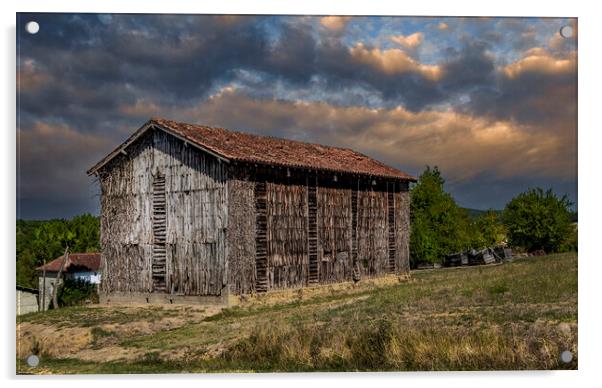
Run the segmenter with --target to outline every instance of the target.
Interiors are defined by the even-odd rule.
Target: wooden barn
[[[228,300],[228,296],[381,276],[390,273],[402,274],[409,271],[409,183],[416,178],[352,150],[152,118],[122,144],[89,170],[88,174],[97,176],[101,190],[101,259],[103,268],[101,294],[106,300],[187,301]]]

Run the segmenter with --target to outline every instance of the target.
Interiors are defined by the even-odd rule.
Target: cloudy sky
[[[428,165],[438,165],[447,179],[447,187],[462,207],[501,209],[511,197],[533,186],[550,187],[577,203],[577,25],[573,19],[362,17],[46,14],[18,14],[17,37],[18,165],[18,217],[26,218],[70,217],[83,212],[98,214],[98,186],[84,172],[150,118],[154,116],[356,149],[416,176]],[[41,28],[35,36],[25,32],[24,24],[32,19],[38,22]],[[573,38],[563,38],[558,32],[563,25],[573,25]]]

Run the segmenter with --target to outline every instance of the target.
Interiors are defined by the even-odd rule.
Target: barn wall
[[[165,283],[167,293],[189,295],[220,295],[223,287],[227,283],[225,265],[225,231],[227,227],[227,207],[226,168],[213,157],[161,131],[150,131],[126,150],[128,155],[119,155],[100,171],[101,199],[101,241],[104,272],[101,288],[102,292],[153,292],[152,268],[154,235],[152,226],[153,214],[153,177],[160,173],[165,175],[166,215],[165,248],[166,252]]]
[[[408,271],[409,213],[409,195],[400,191],[403,184],[379,180],[374,186],[371,179],[339,175],[335,182],[333,174],[299,173],[293,170],[288,177],[284,169],[263,170],[259,168],[245,180],[244,194],[237,196],[236,200],[241,202],[230,206],[245,210],[236,212],[244,217],[231,215],[232,219],[240,219],[246,228],[255,220],[255,235],[266,237],[255,240],[243,239],[244,230],[231,236],[238,236],[235,243],[239,245],[228,257],[243,257],[241,246],[245,247],[244,252],[251,252],[255,258],[256,270],[252,271],[252,263],[245,261],[248,271],[243,282],[248,285],[253,283],[250,274],[255,274],[255,284],[266,284],[265,289],[277,289],[305,286],[312,283],[312,227],[317,237],[317,275],[315,283],[331,283],[354,279],[354,267],[358,278],[376,277],[393,272],[399,273]],[[352,202],[353,195],[357,195],[356,220],[356,236],[357,258],[353,259],[353,226],[354,212]],[[255,194],[255,206],[241,206],[242,198]],[[260,189],[252,193],[249,183],[253,180]],[[315,226],[311,221],[313,203],[316,207]],[[265,208],[265,220],[256,212]],[[314,202],[311,191],[312,184],[316,186]],[[390,204],[393,220],[388,220]],[[389,242],[389,233],[393,234],[394,241]],[[235,286],[236,291],[244,292],[241,287]],[[235,182],[230,187],[239,186],[241,182]],[[260,241],[265,247],[257,245]]]
[[[256,221],[254,197],[255,182],[247,169],[237,165],[231,165],[229,170],[228,191],[228,216],[227,243],[226,251],[228,270],[228,280],[231,292],[237,294],[254,292],[256,279],[255,272],[255,227]]]

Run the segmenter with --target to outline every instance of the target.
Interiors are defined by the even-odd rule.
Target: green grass
[[[503,265],[457,268],[415,272],[409,281],[379,287],[335,291],[305,299],[297,299],[280,304],[230,308],[202,320],[183,322],[181,326],[147,335],[130,336],[120,342],[122,348],[135,350],[144,354],[134,360],[97,363],[71,359],[43,358],[38,370],[47,373],[157,373],[180,372],[259,371],[444,370],[539,369],[572,369],[577,367],[577,254],[572,253],[518,260]],[[90,308],[80,310],[66,311],[61,319],[61,311],[44,313],[57,325],[95,326],[94,322],[122,320],[121,316],[109,310],[89,315]],[[155,319],[168,312],[155,307],[130,319],[145,319],[145,314]],[[558,357],[562,350],[571,350],[575,356],[571,364],[562,364]],[[44,321],[45,316],[25,316],[28,321]],[[21,364],[22,372],[36,372]],[[102,339],[103,333],[99,331],[92,337]]]

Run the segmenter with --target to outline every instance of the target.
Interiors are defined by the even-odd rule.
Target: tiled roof
[[[227,160],[291,167],[303,168],[382,177],[414,181],[414,177],[351,149],[334,147],[298,141],[229,130],[221,128],[189,124],[157,118],[153,118],[140,130],[145,130],[153,126],[158,127]],[[116,155],[140,135],[139,131],[104,159],[87,172],[93,173]]]
[[[73,270],[78,269],[78,270],[97,271],[100,269],[100,253],[70,253],[62,271],[69,272],[69,268]],[[37,268],[40,271],[46,270],[48,272],[58,272],[64,257],[61,256]]]

